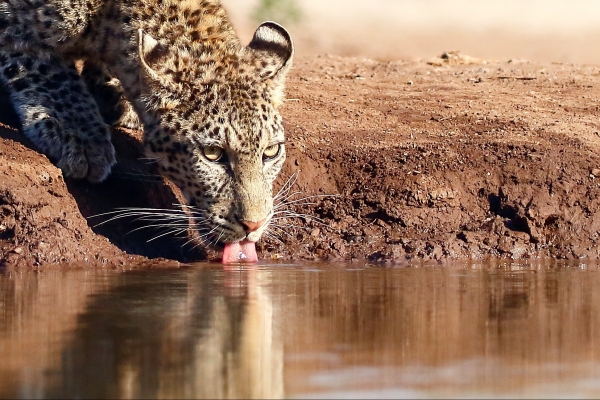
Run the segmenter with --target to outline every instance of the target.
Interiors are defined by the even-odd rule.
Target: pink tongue
[[[222,262],[223,264],[240,263],[256,263],[258,259],[255,247],[255,242],[244,240],[240,242],[230,243],[226,243],[224,248]]]

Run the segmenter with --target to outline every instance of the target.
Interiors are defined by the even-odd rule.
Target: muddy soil
[[[263,259],[348,259],[400,265],[422,260],[436,262],[468,258],[506,257],[511,258],[553,257],[571,259],[600,259],[600,100],[600,67],[524,62],[491,62],[450,54],[435,60],[386,62],[329,56],[300,58],[295,64],[282,113],[286,121],[288,160],[278,182],[278,187],[297,172],[298,178],[293,190],[302,192],[291,199],[290,209],[311,217],[282,220],[258,246]],[[5,265],[86,262],[90,264],[119,263],[158,257],[187,262],[218,257],[218,252],[193,245],[185,232],[175,236],[157,228],[137,229],[145,225],[135,220],[119,220],[100,225],[108,216],[92,217],[122,207],[170,207],[182,199],[176,188],[161,179],[141,153],[139,132],[114,130],[119,163],[112,176],[99,186],[67,179],[20,134],[14,117],[4,103],[0,133],[0,263]],[[293,199],[316,195],[322,196],[297,202]]]

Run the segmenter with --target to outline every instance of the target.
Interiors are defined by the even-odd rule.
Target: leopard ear
[[[169,54],[169,49],[164,45],[160,43],[150,35],[146,33],[141,29],[138,29],[138,53],[141,62],[144,68],[150,77],[156,80],[160,80],[157,72],[157,68],[160,61],[166,59]]]
[[[283,80],[291,67],[294,50],[293,43],[290,34],[281,26],[274,22],[263,22],[256,31],[253,38],[248,47],[260,53],[268,64],[259,71],[261,79],[271,79],[279,81],[283,84]]]
[[[153,94],[149,96],[148,107],[153,108],[171,109],[180,104],[180,99],[173,94],[177,92],[177,85],[173,82],[171,74],[163,73],[165,66],[168,66],[173,55],[170,49],[165,45],[160,43],[150,35],[146,34],[143,30],[138,29],[138,54],[142,65],[148,78],[152,81],[150,92]]]

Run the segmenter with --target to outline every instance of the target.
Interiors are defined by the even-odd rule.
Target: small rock
[[[405,250],[403,246],[401,245],[393,245],[389,246],[390,251],[390,255],[393,260],[399,260],[403,259],[405,260],[407,255]]]
[[[369,245],[371,245],[377,243],[379,240],[379,236],[371,236],[367,235],[366,237],[365,235],[365,242]]]
[[[13,253],[20,254],[24,253],[23,252],[23,248],[21,247],[17,247],[13,249]]]
[[[312,230],[310,234],[313,237],[318,237],[320,234],[320,229],[318,228],[316,228]]]
[[[348,241],[351,243],[359,243],[363,241],[363,237],[358,235],[353,235],[348,237]]]
[[[595,176],[596,177],[600,177],[600,170],[599,168],[595,168],[591,170],[591,174]]]
[[[497,248],[500,252],[505,253],[511,253],[512,250],[514,246],[514,242],[515,241],[508,237],[503,236],[505,237],[500,238]]]

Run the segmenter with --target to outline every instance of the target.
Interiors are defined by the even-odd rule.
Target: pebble
[[[596,177],[600,177],[600,170],[599,168],[595,168],[591,170],[591,174],[595,176]]]

